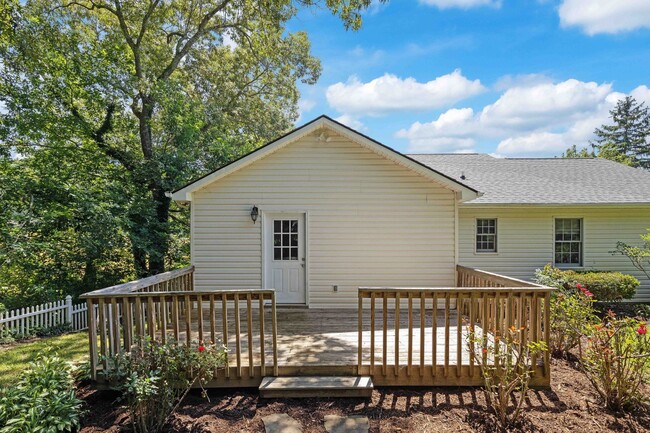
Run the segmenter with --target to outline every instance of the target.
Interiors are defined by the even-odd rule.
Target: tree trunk
[[[160,273],[165,272],[165,259],[167,255],[169,247],[169,231],[168,224],[170,204],[170,199],[166,197],[164,189],[160,187],[156,187],[152,192],[153,200],[156,210],[156,226],[151,233],[154,237],[153,241],[153,249],[150,254],[149,263],[149,274],[154,275]]]
[[[147,263],[147,255],[145,250],[141,248],[137,245],[135,240],[135,236],[131,236],[132,249],[134,269],[135,269],[137,279],[147,277],[149,274]]]
[[[147,181],[146,185],[151,195],[151,205],[155,213],[155,221],[147,221],[144,233],[149,237],[150,247],[148,253],[148,263],[147,276],[165,272],[165,259],[167,255],[169,246],[169,231],[168,226],[170,199],[165,196],[165,191],[162,180],[162,176],[154,158],[151,122],[154,112],[155,100],[147,95],[141,95],[141,110],[138,116],[139,120],[139,131],[141,148],[144,156]]]

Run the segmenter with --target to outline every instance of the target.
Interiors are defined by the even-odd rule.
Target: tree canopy
[[[591,151],[586,146],[578,149],[575,144],[562,154],[562,157],[570,158],[600,157],[632,166],[638,166],[650,170],[650,110],[643,102],[639,103],[630,95],[617,102],[616,107],[610,111],[611,124],[603,124],[600,128],[596,128],[594,132],[596,139],[590,143]]]
[[[612,124],[605,124],[595,130],[596,139],[593,145],[602,153],[603,151],[628,156],[633,160],[633,165],[637,165],[650,170],[650,109],[642,102],[638,102],[631,96],[627,96],[618,101],[616,107],[610,111]]]
[[[128,277],[155,274],[187,260],[186,210],[173,204],[165,194],[255,148],[289,129],[297,119],[298,83],[316,83],[321,69],[319,60],[311,55],[309,37],[303,32],[289,32],[285,25],[301,8],[324,6],[341,19],[343,27],[358,30],[364,10],[372,0],[106,0],[31,0],[21,3],[11,0],[0,0],[11,6],[0,18],[3,31],[0,41],[0,175],[2,179],[0,222],[0,254],[7,265],[0,272],[0,286],[25,288],[31,285],[55,286],[50,281],[58,271],[65,274],[58,287],[77,286],[82,291]]]

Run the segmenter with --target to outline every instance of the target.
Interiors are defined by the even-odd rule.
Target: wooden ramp
[[[370,397],[374,388],[372,380],[370,376],[296,376],[292,377],[264,377],[259,388],[260,397],[265,398],[296,398],[319,397]]]

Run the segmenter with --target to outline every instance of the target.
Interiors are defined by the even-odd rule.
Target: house
[[[624,257],[612,255],[617,240],[635,244],[650,225],[650,173],[601,159],[501,159],[478,154],[404,155],[323,115],[305,125],[172,193],[174,200],[191,203],[191,252],[196,290],[218,290],[256,288],[275,288],[278,303],[306,305],[312,308],[355,308],[358,286],[409,287],[456,287],[456,264],[466,265],[530,281],[536,269],[548,263],[579,269],[617,270],[633,274],[643,282],[636,299],[650,302],[650,284]]]

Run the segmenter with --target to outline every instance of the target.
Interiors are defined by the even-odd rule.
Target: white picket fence
[[[69,323],[73,331],[83,330],[87,329],[87,303],[73,304],[71,296],[68,296],[63,300],[43,304],[35,306],[8,311],[0,314],[0,330],[8,330],[20,335],[27,335],[32,330],[36,328],[44,328]]]

